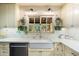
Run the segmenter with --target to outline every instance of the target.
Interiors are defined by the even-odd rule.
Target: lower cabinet
[[[64,56],[64,45],[63,44],[59,42],[55,42],[54,45],[54,56]]]
[[[75,51],[72,50],[71,54],[73,55],[71,56],[79,56],[79,53]]]
[[[51,49],[33,49],[29,48],[28,51],[28,55],[31,56],[79,56],[79,53],[75,51],[69,47],[60,42],[55,42],[53,43],[54,47]]]
[[[65,45],[60,42],[54,42],[53,44],[54,46],[52,48],[48,49],[38,49],[28,48],[28,55],[31,56],[79,56],[79,52],[76,51]],[[10,51],[9,44],[10,43],[0,43],[0,56],[9,56],[10,54],[9,49]]]
[[[65,56],[79,56],[79,53],[69,47],[65,45],[64,44],[65,48],[65,51],[64,49],[65,53],[64,52]]]
[[[64,44],[65,48],[65,51],[64,49],[65,53],[64,52],[65,56],[72,56],[71,52],[72,52],[70,48],[65,45]]]
[[[29,48],[28,51],[29,52],[28,55],[31,56],[53,56],[53,49],[33,49]]]
[[[53,51],[54,54],[52,55],[57,56],[79,56],[79,52],[77,52],[69,47],[60,42],[54,42],[54,50],[53,48],[54,52]]]
[[[0,56],[9,56],[9,43],[0,43]]]

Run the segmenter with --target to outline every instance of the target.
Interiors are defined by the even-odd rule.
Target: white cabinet
[[[71,49],[68,47],[64,45],[65,47],[65,51],[64,49],[65,53],[65,56],[71,56],[72,54],[71,53]]]
[[[40,53],[37,51],[29,51],[29,56],[40,56]]]
[[[64,45],[63,44],[59,42],[55,42],[54,45],[54,56],[64,56]]]
[[[52,56],[53,54],[53,49],[52,48],[50,49],[30,49],[29,47],[28,52],[29,56]]]
[[[65,56],[79,56],[79,52],[77,52],[74,50],[65,45],[65,51],[64,49],[65,53]]]
[[[0,56],[9,56],[9,43],[0,43]]]
[[[14,4],[8,4],[2,3],[4,4],[0,4],[0,27],[7,27],[5,26],[10,27],[15,27],[16,25],[16,20],[15,22],[16,18],[16,14],[15,16],[16,11],[15,6],[17,6],[13,3]]]
[[[73,50],[72,50],[71,54],[73,55],[71,56],[79,56],[79,52],[77,52]]]
[[[79,26],[79,4],[66,4],[61,10],[61,17],[63,21],[64,26],[70,27],[71,26],[75,26],[75,27]]]
[[[52,55],[57,56],[79,56],[79,52],[77,52],[69,47],[59,42],[55,42],[54,45],[54,51],[53,49],[54,53],[53,51],[54,54]]]

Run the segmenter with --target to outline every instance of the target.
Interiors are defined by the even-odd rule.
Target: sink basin
[[[31,48],[35,48],[33,49],[38,48],[38,49],[45,48],[52,48],[53,46],[52,42],[48,40],[38,40],[40,41],[36,40],[38,41],[34,41],[29,44],[30,49]]]
[[[30,48],[35,48],[33,49],[37,48],[40,49],[49,48],[53,48],[53,44],[51,43],[31,43],[30,46]]]

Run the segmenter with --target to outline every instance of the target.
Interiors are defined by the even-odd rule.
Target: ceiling
[[[22,6],[48,6],[57,7],[61,7],[66,3],[20,3],[17,5]]]

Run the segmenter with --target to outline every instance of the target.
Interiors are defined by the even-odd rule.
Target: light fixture
[[[33,11],[33,8],[30,8],[30,11]]]
[[[51,8],[48,8],[48,11],[51,11]]]

